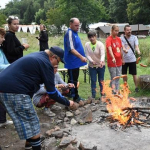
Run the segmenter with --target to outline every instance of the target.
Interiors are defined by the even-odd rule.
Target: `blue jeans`
[[[102,94],[103,87],[102,83],[104,80],[105,66],[102,67],[104,68],[97,67],[99,68],[93,67],[94,68],[90,67],[89,68],[89,72],[91,80],[91,87],[92,97],[95,98],[96,94],[96,88],[97,76],[98,74],[98,80],[100,88],[100,94]]]

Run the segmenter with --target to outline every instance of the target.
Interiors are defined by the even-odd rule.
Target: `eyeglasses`
[[[55,60],[56,58],[58,65],[59,63],[59,61],[57,56],[55,56]]]

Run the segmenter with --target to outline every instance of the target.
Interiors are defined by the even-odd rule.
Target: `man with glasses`
[[[69,69],[68,70],[69,79],[68,82],[70,83],[74,83],[75,87],[74,89],[71,89],[71,94],[73,98],[74,101],[79,102],[84,99],[79,96],[78,91],[77,85],[78,81],[79,73],[79,68],[82,66],[86,65],[87,60],[85,56],[84,49],[83,47],[80,39],[77,32],[79,30],[80,22],[78,18],[71,18],[70,21],[70,27],[64,37],[64,41],[65,57],[64,55],[65,61],[65,68]]]
[[[9,114],[14,123],[16,129],[21,140],[22,139],[26,139],[26,143],[25,145],[26,149],[30,147],[34,150],[41,150],[40,133],[40,129],[39,120],[32,103],[32,97],[35,92],[39,90],[40,84],[44,83],[47,93],[49,97],[62,104],[68,106],[74,107],[74,102],[67,99],[61,95],[55,87],[54,78],[54,71],[53,67],[59,63],[60,61],[63,62],[64,51],[59,47],[55,46],[48,49],[44,51],[32,53],[21,58],[13,63],[7,68],[4,71],[0,73],[0,101],[4,106]]]

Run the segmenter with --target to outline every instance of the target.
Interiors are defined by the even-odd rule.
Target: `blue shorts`
[[[0,93],[0,101],[5,107],[8,113],[13,121],[13,122],[18,133],[20,139],[28,139],[34,136],[39,134],[40,133],[40,129],[39,120],[35,110],[32,103],[31,99],[29,95],[20,94],[8,93]]]

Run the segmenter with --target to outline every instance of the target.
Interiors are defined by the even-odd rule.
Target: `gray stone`
[[[81,113],[80,110],[76,110],[74,113],[76,116],[80,114]]]
[[[71,124],[70,122],[71,125],[75,125],[77,122],[73,117],[71,120]]]
[[[64,122],[68,122],[69,120],[68,116],[67,118],[66,116],[64,119]]]
[[[55,138],[53,137],[51,138],[49,138],[45,139],[42,145],[42,147],[46,150],[51,150],[55,147],[57,142]]]
[[[67,136],[69,137],[64,137],[62,138],[60,143],[59,146],[60,147],[68,146],[73,140],[74,140],[72,136]]]
[[[47,131],[46,130],[46,135],[51,136],[51,134],[56,130],[52,129]]]
[[[94,105],[91,109],[92,112],[96,111],[97,109],[96,105],[95,107]]]
[[[46,128],[49,129],[50,128],[50,124],[48,123],[40,123],[40,127],[42,128]]]
[[[78,150],[78,148],[73,146],[72,144],[69,144],[66,148],[65,150]]]
[[[62,120],[58,120],[57,119],[56,124],[59,124],[63,122]]]
[[[74,116],[73,113],[72,113],[69,111],[66,112],[66,117],[73,117]]]
[[[87,110],[83,112],[82,113],[79,118],[79,121],[77,121],[81,124],[88,123],[92,122],[93,118],[92,115],[92,111],[91,110]]]
[[[52,132],[52,134],[50,134],[56,138],[62,138],[63,136],[63,131],[61,130],[59,131]]]
[[[97,146],[94,146],[90,144],[86,144],[80,143],[79,148],[79,150],[97,150]]]

